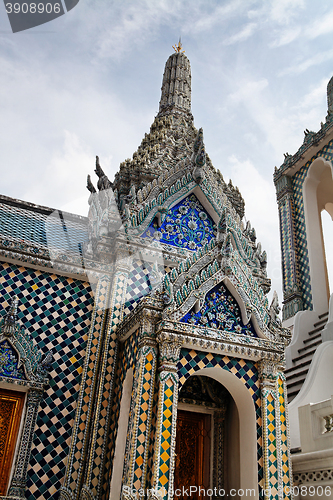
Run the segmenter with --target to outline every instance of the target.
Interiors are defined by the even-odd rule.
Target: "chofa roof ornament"
[[[8,337],[12,337],[15,333],[16,329],[17,317],[17,313],[18,297],[14,296],[11,303],[10,308],[3,321],[1,325],[1,331],[4,336]]]

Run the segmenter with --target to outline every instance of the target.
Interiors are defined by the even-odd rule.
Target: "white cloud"
[[[333,30],[333,11],[327,13],[323,16],[321,16],[309,25],[305,31],[305,34],[308,38],[313,39],[318,37],[332,32]]]
[[[314,66],[317,66],[332,59],[333,57],[333,49],[327,51],[323,51],[315,54],[299,63],[294,64],[286,68],[279,73],[280,77],[292,74],[298,74],[302,73],[306,71]]]
[[[244,81],[238,81],[237,89],[228,96],[228,100],[232,101],[235,103],[248,103],[254,98],[258,97],[264,89],[268,87],[268,79],[263,79],[255,81],[252,81],[244,79]]]
[[[93,161],[94,155],[90,150],[79,138],[76,133],[64,130],[64,141],[62,151],[57,152],[39,175],[38,184],[32,183],[26,190],[24,197],[29,200],[38,200],[38,203],[50,206],[50,200],[54,198],[54,193],[57,193],[57,208],[63,208],[68,210],[69,204],[73,205],[73,203],[77,197],[75,186],[78,184],[83,187],[86,183],[86,172],[93,171]],[[86,210],[82,215],[87,215],[88,209],[88,204]],[[43,186],[42,193],[39,187]],[[85,198],[88,199],[88,190]]]
[[[319,108],[326,99],[327,82],[327,78],[323,78],[314,85],[308,93],[303,96],[297,104],[297,108],[300,109],[300,108],[308,112],[313,108]]]
[[[282,30],[283,31],[278,31],[276,32],[274,41],[269,44],[270,47],[275,48],[290,44],[300,37],[302,30],[300,26],[294,26],[294,27]]]
[[[233,0],[223,5],[218,5],[209,13],[205,13],[201,7],[198,11],[196,18],[193,23],[189,18],[186,22],[186,16],[185,21],[186,31],[192,30],[197,33],[204,31],[208,31],[212,29],[233,17],[239,18],[243,14],[245,14],[250,6],[255,3],[255,0]],[[188,5],[186,10],[190,13],[193,8],[193,2]],[[202,6],[204,6],[203,2]]]
[[[257,242],[261,242],[263,250],[266,250],[268,257],[268,276],[272,281],[272,290],[269,295],[276,289],[279,295],[280,303],[282,299],[281,276],[281,260],[278,224],[278,209],[273,181],[270,182],[261,175],[250,160],[241,161],[234,155],[228,158],[228,160],[233,184],[238,186],[241,193],[245,201],[245,215],[246,219],[251,221],[251,225],[256,229]]]
[[[232,44],[245,41],[253,35],[257,29],[258,25],[255,23],[247,23],[242,30],[226,39],[223,43],[225,45],[232,45]]]
[[[291,22],[295,17],[299,17],[301,9],[305,8],[305,4],[304,0],[271,0],[270,7],[270,19],[278,23],[283,24]]]

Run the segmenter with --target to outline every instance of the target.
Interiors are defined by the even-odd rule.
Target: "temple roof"
[[[121,212],[128,200],[133,199],[133,193],[144,188],[162,175],[166,177],[168,171],[176,167],[180,161],[192,158],[196,148],[196,142],[200,139],[203,145],[203,133],[195,128],[191,111],[191,70],[189,60],[182,50],[181,43],[174,47],[176,52],[170,56],[166,62],[162,81],[161,96],[158,112],[148,134],[146,134],[132,159],[128,159],[121,163],[119,170],[116,174],[113,186]],[[202,166],[214,176],[223,189],[229,199],[235,207],[240,217],[244,216],[244,201],[238,189],[232,185],[231,180],[228,185],[224,181],[221,173],[214,168],[210,159],[203,146],[204,157]]]
[[[60,249],[67,249],[68,245],[63,235],[64,231],[63,225],[58,217],[54,218],[52,215],[56,210],[51,208],[38,205],[0,195],[0,236],[2,241],[6,238],[35,245],[46,250],[48,246],[47,236],[51,236],[53,246],[55,246]],[[88,239],[88,219],[82,216],[61,212],[66,225],[66,230],[71,232],[71,241],[81,244]]]

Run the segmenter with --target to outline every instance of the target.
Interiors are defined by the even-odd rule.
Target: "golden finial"
[[[174,46],[173,47],[176,53],[185,53],[185,50],[182,50],[181,38],[179,38],[179,40],[178,45]]]

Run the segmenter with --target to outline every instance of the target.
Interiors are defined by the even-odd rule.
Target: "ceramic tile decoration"
[[[285,349],[291,337],[278,318],[279,306],[276,293],[270,305],[267,298],[271,283],[267,273],[267,254],[257,241],[255,229],[242,221],[245,211],[244,201],[237,187],[225,182],[221,173],[215,169],[205,149],[202,129],[195,128],[191,111],[191,72],[189,60],[178,44],[166,63],[159,112],[132,159],[122,163],[113,183],[108,179],[96,157],[97,190],[88,176],[88,188],[90,192],[88,218],[67,214],[62,225],[51,210],[15,200],[1,199],[0,255],[2,260],[0,300],[3,305],[0,344],[0,383],[22,385],[29,391],[26,406],[32,415],[23,422],[24,435],[31,436],[31,448],[21,440],[19,463],[28,463],[27,477],[20,476],[17,467],[7,496],[24,493],[29,500],[133,500],[139,490],[139,498],[172,500],[179,460],[176,456],[178,409],[185,405],[185,411],[198,412],[195,402],[177,403],[184,383],[192,376],[213,378],[218,391],[227,391],[233,404],[221,408],[215,403],[199,406],[211,430],[207,431],[206,448],[213,449],[207,460],[208,475],[221,488],[246,487],[242,470],[249,469],[248,480],[260,499],[266,486],[273,492],[264,498],[278,499],[276,490],[291,483],[289,445],[283,363]],[[224,446],[224,439],[240,443],[239,457],[232,458]],[[287,287],[297,279],[287,265],[284,273]],[[247,411],[239,410],[239,423],[233,413],[241,398]],[[71,235],[70,244],[65,242],[68,231]],[[285,234],[292,231],[286,222]]]

